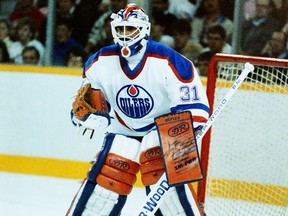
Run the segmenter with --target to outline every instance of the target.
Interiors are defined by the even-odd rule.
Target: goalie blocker
[[[199,155],[193,127],[192,116],[190,112],[186,111],[187,112],[176,113],[164,115],[159,117],[155,119],[160,140],[162,151],[164,156],[165,168],[168,181],[170,186],[197,181],[203,179],[203,175],[200,163]]]

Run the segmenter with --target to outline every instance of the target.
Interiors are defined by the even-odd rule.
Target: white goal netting
[[[214,73],[215,88],[208,90],[208,98],[214,100],[212,107],[216,107],[239,75],[245,62],[251,62],[255,67],[254,72],[248,76],[232,98],[212,127],[209,145],[209,150],[206,155],[208,159],[207,176],[204,208],[207,216],[288,216],[288,100],[288,60],[284,60],[242,56],[228,56],[222,54],[214,58],[213,66],[208,73]],[[209,88],[209,79],[206,87]]]

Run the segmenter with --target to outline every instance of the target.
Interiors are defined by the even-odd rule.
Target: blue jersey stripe
[[[175,113],[178,112],[191,109],[198,109],[203,110],[209,114],[210,110],[210,108],[205,105],[201,103],[195,103],[193,104],[178,105],[176,106],[171,108],[171,112]]]

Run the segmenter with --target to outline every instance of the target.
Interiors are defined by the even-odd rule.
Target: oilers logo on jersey
[[[141,118],[145,116],[152,110],[154,105],[154,101],[151,95],[142,87],[138,85],[126,85],[120,89],[117,94],[116,99],[118,108],[127,116],[133,118],[137,118],[135,119]]]

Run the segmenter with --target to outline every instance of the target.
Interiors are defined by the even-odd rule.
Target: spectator
[[[272,0],[256,0],[255,2],[256,6],[255,17],[251,20],[244,22],[242,30],[241,39],[241,46],[242,54],[258,56],[262,54],[262,50],[263,50],[267,42],[270,40],[272,32],[276,31],[281,29],[279,22],[270,15],[274,7],[274,4]]]
[[[209,52],[213,55],[216,53],[232,53],[232,46],[226,42],[226,32],[224,28],[220,25],[216,25],[209,28],[207,34],[207,44],[208,46],[201,51],[204,52]]]
[[[88,58],[88,54],[82,49],[76,48],[77,47],[70,49],[66,54],[65,58],[65,62],[67,67],[78,67],[82,68],[84,65],[84,64]]]
[[[72,26],[70,20],[64,19],[59,19],[61,20],[57,20],[55,35],[55,40],[53,48],[53,65],[61,66],[65,66],[65,56],[67,52],[71,49],[76,47],[77,48],[83,49],[83,47],[71,37]]]
[[[268,57],[284,59],[288,59],[288,51],[286,47],[287,41],[287,36],[285,32],[279,31],[274,31],[272,34],[271,39],[269,42],[267,47],[263,54],[263,56]]]
[[[71,19],[72,20],[74,15],[75,7],[75,0],[57,0],[56,9],[56,20],[59,19],[63,19],[63,18],[67,19]]]
[[[159,42],[166,45],[170,47],[172,47],[174,43],[174,41],[173,37],[167,34],[165,34],[165,27],[161,24],[165,22],[165,17],[163,16],[159,16],[157,17],[152,17],[151,22],[151,31],[150,38],[155,41]]]
[[[197,61],[195,63],[197,69],[200,76],[202,76],[207,77],[208,75],[209,70],[208,72],[208,70],[210,61],[213,55],[211,52],[203,52],[202,54],[201,52],[197,58]]]
[[[235,0],[220,0],[221,10],[221,14],[231,20],[235,19],[234,18],[234,4]],[[199,7],[196,12],[195,16],[197,17],[201,17],[205,15],[206,13],[205,8],[204,10],[203,0],[199,1],[201,2]],[[245,1],[244,5],[249,0],[244,0]]]
[[[114,44],[114,40],[111,32],[111,26],[110,21],[111,23],[111,19],[108,15],[104,21],[103,32],[104,37],[103,40],[99,41],[91,50],[92,54],[93,53],[97,51],[103,47],[106,46]]]
[[[37,0],[37,2],[35,4],[39,11],[46,17],[47,17],[48,13],[48,0]]]
[[[255,16],[255,0],[246,0],[243,5],[243,12],[245,20],[250,20],[254,18]]]
[[[101,0],[80,0],[80,1],[77,5],[76,3],[73,19],[73,28],[72,37],[84,47],[86,44],[88,39],[88,35],[95,21],[99,18],[102,13],[103,12],[99,9],[101,2]]]
[[[64,19],[70,20],[70,23],[73,23],[75,19],[74,18],[75,12],[74,14],[75,8],[75,0],[55,0],[56,2],[55,21],[57,24],[57,20]],[[40,30],[38,39],[44,44],[46,41],[46,36],[47,20],[45,20],[45,22]],[[43,2],[44,1],[40,2],[40,6],[37,2],[37,6],[39,7],[42,6],[42,8],[45,4],[45,1]],[[41,10],[42,14],[44,12],[45,14],[45,11]],[[45,7],[44,8],[45,10]],[[39,9],[40,11],[40,8]]]
[[[12,22],[14,27],[17,26],[17,22],[22,18],[26,17],[30,17],[33,21],[35,24],[35,38],[37,39],[41,28],[45,23],[46,19],[45,15],[42,14],[37,7],[34,6],[34,4],[33,0],[17,0],[16,8],[12,12],[9,16],[10,21]]]
[[[10,53],[10,57],[13,62],[17,64],[22,64],[23,62],[22,56],[21,54],[23,49],[27,46],[33,46],[38,50],[40,55],[40,59],[39,64],[42,65],[44,64],[44,60],[45,48],[42,44],[42,43],[35,39],[34,40],[35,30],[35,25],[32,19],[28,17],[24,17],[18,21],[16,29],[18,40],[14,42],[11,46]]]
[[[170,0],[169,12],[172,14],[173,14],[179,19],[187,19],[192,20],[196,12],[200,5],[201,0],[178,0],[176,1]]]
[[[286,11],[280,14],[285,15],[286,15],[285,17],[286,19],[283,27],[282,28],[282,32],[283,30],[286,34],[287,36],[288,34],[288,14],[286,13],[288,9],[288,1],[286,0],[283,2],[283,4],[281,8],[282,12],[283,11],[285,10]]]
[[[8,51],[9,54],[10,52],[11,46],[13,42],[10,37],[10,30],[11,28],[9,20],[4,18],[1,18],[0,21],[0,41],[3,41],[5,44]]]
[[[196,60],[197,56],[199,55],[203,48],[199,43],[195,44],[189,43],[189,41],[191,33],[191,28],[190,21],[186,19],[180,19],[173,23],[174,29],[174,35],[173,33],[174,42],[173,49],[192,61]]]
[[[8,51],[6,45],[3,41],[0,41],[0,63],[9,63],[11,62],[9,56]]]
[[[39,65],[40,61],[39,62],[40,58],[40,55],[38,50],[33,46],[28,46],[23,49],[22,54],[23,64],[30,65]]]
[[[210,26],[221,25],[226,30],[227,40],[228,41],[230,41],[232,36],[233,28],[233,22],[228,18],[223,15],[221,10],[222,10],[220,2],[220,0],[203,0],[202,3],[205,14],[199,18],[200,17],[196,17],[191,21],[193,31],[191,36],[192,40],[193,40],[200,43],[203,47],[207,47],[207,32]]]
[[[169,9],[170,1],[168,0],[154,0],[150,2],[152,3],[152,15],[151,20],[154,20],[155,22],[163,27],[163,34],[172,37],[173,27],[173,25],[170,25],[178,18],[167,9]],[[153,24],[152,27],[153,29]]]
[[[221,5],[225,5],[220,8],[222,8],[221,11],[222,15],[223,15],[229,19],[233,21],[234,17],[234,16],[235,0],[222,0],[221,3]]]
[[[274,7],[271,13],[271,16],[277,20],[281,26],[282,28],[288,21],[288,16],[287,12],[288,8],[288,1],[286,0],[271,0],[273,1],[275,6]]]
[[[87,53],[91,53],[91,52],[96,45],[102,40],[104,40],[106,36],[103,29],[104,27],[104,22],[106,18],[111,16],[112,13],[116,13],[121,9],[126,7],[128,0],[110,0],[111,2],[111,4],[109,10],[100,16],[99,19],[97,19],[92,28],[88,36],[88,41],[86,45],[85,46],[85,50]]]

